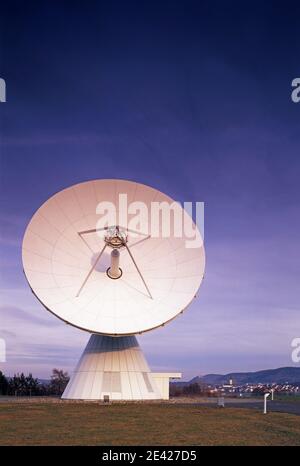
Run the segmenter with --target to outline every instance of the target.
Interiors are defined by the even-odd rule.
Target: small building
[[[181,379],[182,375],[181,373],[153,373],[152,371],[152,376],[160,393],[161,393],[162,399],[167,400],[169,399],[169,386],[170,380],[177,379]]]

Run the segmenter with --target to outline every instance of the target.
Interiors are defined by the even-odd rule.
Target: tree
[[[24,374],[22,372],[21,376],[20,374],[14,374],[14,376],[10,379],[9,384],[9,391],[11,395],[21,395],[23,391],[24,382],[25,378]]]
[[[31,396],[32,395],[38,395],[39,393],[39,383],[37,379],[33,378],[32,374],[30,373],[25,379],[26,390],[26,394]]]
[[[183,393],[186,395],[197,395],[201,394],[201,388],[199,384],[197,383],[193,383],[188,385],[183,388]]]
[[[8,381],[3,373],[0,370],[0,395],[7,395],[8,391]]]
[[[172,383],[172,381],[169,385],[169,391],[170,397],[177,397],[182,396],[183,392],[183,390],[182,386],[181,386],[175,382]]]
[[[68,373],[58,369],[54,368],[52,372],[51,380],[50,385],[50,390],[51,394],[59,395],[63,395],[62,394],[69,380],[69,376]]]
[[[40,390],[40,386],[38,380],[33,378],[32,373],[25,377],[24,372],[20,374],[15,374],[10,380],[8,384],[8,391],[10,395],[21,396],[25,396],[38,395]]]

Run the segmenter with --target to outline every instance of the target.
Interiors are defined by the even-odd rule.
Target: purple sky
[[[44,310],[31,293],[22,272],[21,243],[26,226],[34,212],[50,195],[72,184],[95,178],[125,178],[150,185],[181,201],[205,201],[205,239],[207,258],[206,276],[197,299],[186,313],[165,327],[141,336],[139,340],[153,370],[181,370],[186,378],[203,373],[255,370],[292,364],[290,340],[300,336],[299,300],[300,250],[299,244],[300,224],[300,105],[291,101],[291,80],[300,75],[300,31],[295,7],[281,11],[273,4],[249,3],[249,8],[233,2],[198,2],[189,0],[184,2],[105,2],[44,2],[6,3],[1,16],[1,75],[7,83],[7,102],[0,105],[1,270],[0,337],[6,340],[8,355],[2,370],[10,375],[17,371],[31,371],[38,377],[48,377],[53,367],[61,367],[71,371],[89,335],[67,326]]]

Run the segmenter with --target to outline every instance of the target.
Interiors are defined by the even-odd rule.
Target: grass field
[[[164,404],[123,404],[101,405],[89,403],[1,403],[0,408],[0,445],[7,445],[195,445],[300,445],[300,416],[281,413],[271,413],[264,415],[253,410],[234,408],[225,408],[185,406]]]

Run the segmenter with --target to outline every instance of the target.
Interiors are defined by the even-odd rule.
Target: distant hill
[[[49,385],[51,382],[51,380],[49,379],[38,379],[38,382],[43,385]]]
[[[188,382],[188,384],[195,383],[203,383],[216,385],[220,385],[228,383],[231,378],[235,384],[256,383],[275,383],[282,384],[287,382],[292,383],[300,383],[300,367],[283,367],[276,369],[263,370],[255,372],[243,372],[229,373],[224,375],[220,374],[208,374],[200,377],[200,376],[195,377]]]

